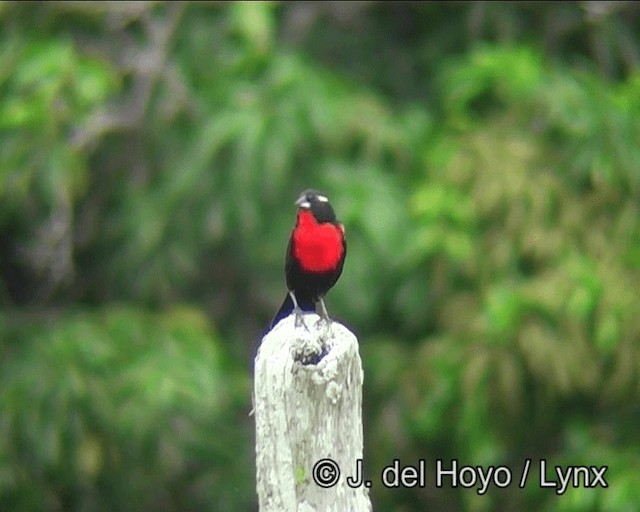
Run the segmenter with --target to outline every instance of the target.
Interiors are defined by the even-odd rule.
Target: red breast
[[[344,229],[342,225],[335,225],[329,222],[318,223],[313,214],[307,209],[299,209],[296,226],[293,231],[293,256],[298,262],[302,269],[311,272],[327,272],[335,270],[343,255],[343,245]]]

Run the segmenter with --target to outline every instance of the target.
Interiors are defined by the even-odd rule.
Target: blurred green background
[[[0,511],[256,511],[253,418],[249,418],[252,346],[284,298],[284,255],[299,191],[310,186],[327,192],[347,231],[349,252],[342,278],[326,300],[331,314],[358,334],[365,373],[364,404],[365,469],[371,479],[396,457],[406,464],[457,459],[461,465],[507,465],[513,469],[514,485],[479,496],[474,489],[429,486],[423,489],[371,489],[376,511],[636,511],[640,498],[640,5],[634,2],[470,3],[81,3],[0,3]],[[523,490],[516,485],[526,457],[552,465],[607,465],[608,488],[570,489],[562,496],[539,486],[535,470]]]

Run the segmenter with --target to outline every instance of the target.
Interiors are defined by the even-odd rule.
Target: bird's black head
[[[327,196],[315,190],[309,189],[301,193],[301,194],[295,203],[300,209],[309,209],[318,222],[327,222],[336,223],[336,217],[332,207],[329,202]]]

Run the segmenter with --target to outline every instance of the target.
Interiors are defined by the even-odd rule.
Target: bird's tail
[[[288,292],[280,308],[272,320],[268,328],[267,332],[269,331],[283,319],[290,315],[294,309],[294,305],[291,297]],[[296,296],[296,299],[300,308],[303,312],[316,312],[315,303],[310,299],[304,298]]]

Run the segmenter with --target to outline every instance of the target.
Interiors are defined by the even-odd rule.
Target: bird
[[[285,276],[288,292],[280,308],[263,334],[262,339],[282,320],[291,314],[295,314],[295,326],[305,325],[301,315],[305,312],[316,312],[316,305],[320,306],[320,321],[324,321],[330,332],[331,321],[324,303],[324,296],[336,283],[342,272],[347,250],[344,225],[338,221],[327,196],[316,190],[308,189],[302,192],[294,204],[298,207],[296,221],[287,246],[285,265]],[[315,364],[323,356],[325,348],[322,352],[309,359],[305,363]],[[261,340],[257,340],[253,355],[254,364]],[[255,403],[254,395],[252,391],[251,403]],[[253,406],[248,416],[253,416],[254,410]]]
[[[274,317],[268,329],[270,330],[281,320],[294,313],[296,317],[295,326],[305,325],[302,316],[302,312],[315,312],[319,304],[321,319],[330,326],[331,322],[324,301],[324,296],[336,283],[342,273],[347,250],[344,225],[337,220],[334,211],[326,195],[314,189],[307,189],[301,193],[295,203],[298,208],[295,225],[291,233],[286,253],[285,275],[288,292],[280,308]]]

